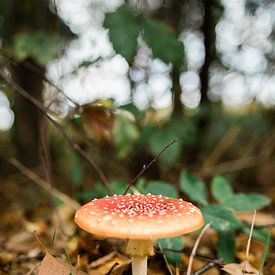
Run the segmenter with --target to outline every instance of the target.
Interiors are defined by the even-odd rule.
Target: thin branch
[[[58,190],[53,187],[49,190],[48,185],[48,183],[42,179],[25,166],[15,159],[10,159],[9,162],[15,167],[23,174],[28,178],[45,190],[49,192],[50,191],[52,195],[58,198],[64,202],[68,205],[70,205],[73,209],[77,209],[81,206],[79,204],[68,196]]]
[[[250,232],[247,245],[246,249],[245,260],[244,262],[243,260],[243,268],[242,273],[244,274],[248,273],[246,272],[247,266],[247,262],[249,261],[248,256],[249,258],[250,243],[251,245],[252,235],[254,226],[256,217],[256,210],[254,210],[252,221],[251,225]]]
[[[207,224],[203,229],[198,237],[192,250],[191,257],[190,255],[188,266],[186,275],[191,275],[192,269],[193,260],[195,256],[199,243],[203,235],[210,226],[211,224],[211,222]]]
[[[164,260],[167,268],[169,272],[170,275],[173,275],[173,273],[170,267],[167,259],[165,254],[164,254],[162,246],[161,247],[160,242],[158,245]]]
[[[246,260],[248,260],[250,247],[252,236],[253,231],[256,217],[256,210],[254,210],[252,221],[251,226],[249,237],[246,250],[246,254],[245,256]]]
[[[200,170],[201,173],[208,176],[217,174],[221,174],[225,173],[232,172],[249,168],[256,167],[260,165],[269,160],[270,156],[274,150],[275,144],[274,140],[274,136],[271,136],[265,143],[263,147],[260,151],[261,153],[258,155],[253,156],[249,156],[234,160],[221,163],[215,166],[210,167],[206,167],[203,169],[199,168],[195,170]]]
[[[41,160],[45,175],[46,181],[48,184],[48,189],[49,193],[51,193],[51,189],[53,185],[52,175],[51,171],[50,154],[48,146],[47,131],[46,133],[47,127],[47,122],[48,122],[45,116],[42,119],[41,124],[39,130],[40,151],[41,156]],[[65,236],[69,236],[69,234],[67,233],[65,225],[63,224],[59,208],[57,206],[54,201],[53,197],[50,197],[50,201],[52,205],[56,215],[61,231],[61,233],[65,235]]]
[[[15,57],[12,55],[1,49],[0,48],[0,53],[3,57],[8,59],[13,63],[16,65],[20,65],[19,64],[24,67],[31,72],[41,79],[46,82],[50,85],[54,87],[58,92],[63,94],[67,100],[68,100],[72,103],[78,108],[80,107],[80,105],[65,94],[60,88],[47,78],[43,72],[40,69],[29,62],[27,61],[20,61]]]
[[[214,264],[219,266],[223,266],[224,263],[222,259],[216,259],[212,258],[202,255],[196,254],[194,257],[197,259],[202,261],[214,263]],[[180,250],[169,248],[164,248],[163,251],[168,251],[176,253],[184,253],[191,254],[191,250],[185,248]],[[162,253],[157,250],[156,251],[161,254]]]
[[[235,141],[241,129],[241,127],[239,126],[232,126],[223,136],[215,147],[211,154],[210,155],[202,165],[203,169],[207,169],[208,167],[212,167],[216,165],[216,163],[218,163],[220,159],[226,151]]]
[[[135,178],[131,179],[124,193],[122,194],[124,195],[128,192],[132,185],[134,185],[136,182],[144,173],[153,163],[157,162],[160,157],[164,152],[167,149],[172,145],[177,142],[177,139],[175,139],[164,147],[158,155],[153,158],[149,164],[143,166],[141,170],[136,176]]]
[[[116,267],[120,264],[116,262],[111,266],[111,267],[107,273],[106,274],[106,275],[110,275],[114,269]]]
[[[94,170],[95,170],[101,181],[107,190],[110,196],[112,192],[107,179],[95,161],[76,143],[72,140],[64,128],[48,114],[47,109],[43,104],[42,104],[35,98],[29,94],[22,88],[11,78],[2,70],[0,70],[0,74],[1,78],[13,88],[21,95],[28,100],[40,110],[54,125],[60,132],[67,141],[74,151],[75,151],[81,155]]]
[[[211,262],[208,262],[195,272],[192,274],[197,275],[198,275],[202,274],[214,266],[215,266],[215,263]]]

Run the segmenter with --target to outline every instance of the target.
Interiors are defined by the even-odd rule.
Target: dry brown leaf
[[[40,267],[39,268],[38,275],[69,275],[67,274],[76,275],[87,275],[87,273],[80,271],[76,268],[65,263],[60,259],[58,259],[47,253],[43,259]]]
[[[122,274],[123,271],[127,268],[131,261],[130,260],[130,259],[123,255],[119,253],[117,253],[114,255],[108,260],[110,261],[105,261],[104,257],[101,265],[96,267],[97,268],[91,268],[91,264],[90,263],[89,275],[101,275],[105,274],[111,269],[113,265],[117,263],[119,265],[113,269],[112,274]],[[97,263],[100,262],[100,260],[97,260]]]
[[[198,259],[194,258],[193,266],[193,270],[198,270],[204,266],[205,264],[205,262]],[[220,273],[217,267],[213,266],[208,270],[203,273],[205,275],[216,275],[220,274]],[[189,262],[189,256],[188,256],[185,254],[183,254],[182,257],[183,262],[185,266],[187,266]]]
[[[54,213],[53,214],[52,220],[54,228],[59,228],[59,227],[61,223],[63,227],[65,231],[65,232],[68,236],[72,236],[75,232],[76,230],[76,226],[74,222],[73,221],[73,217],[75,213],[75,209],[76,208],[72,207],[65,202],[63,204],[57,207],[56,211],[59,211]]]
[[[10,237],[6,244],[6,248],[11,251],[20,252],[24,253],[38,246],[37,242],[35,239],[33,234],[28,232],[23,231],[18,233],[13,236]]]
[[[118,252],[114,251],[110,253],[92,262],[89,266],[91,268],[96,268],[106,263],[107,262],[111,261],[116,255],[117,253]]]
[[[1,252],[0,253],[0,265],[4,265],[9,263],[13,261],[16,257],[17,256],[13,253],[3,251]]]
[[[250,264],[248,261],[243,261],[243,262],[239,264],[235,263],[227,264],[223,266],[222,270],[223,270],[229,274],[234,275],[241,275],[245,274],[254,275],[259,275],[263,274],[258,271],[260,270],[258,270],[251,265]]]
[[[266,213],[261,212],[257,212],[255,223],[256,226],[264,226],[268,225],[273,224],[275,223],[275,219],[274,215],[273,215]],[[251,224],[253,216],[253,212],[251,211],[246,211],[244,212],[236,212],[235,214],[238,218],[247,223]]]

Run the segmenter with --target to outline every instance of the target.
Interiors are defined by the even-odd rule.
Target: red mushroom
[[[196,230],[203,226],[204,223],[202,214],[200,210],[192,204],[181,199],[177,199],[156,195],[147,194],[149,195],[131,195],[107,197],[100,199],[95,199],[81,207],[75,214],[75,221],[79,227],[88,232],[99,236],[129,239],[126,251],[132,258],[132,270],[134,275],[143,275],[147,274],[147,256],[154,255],[153,241],[158,238],[172,237],[182,235]]]

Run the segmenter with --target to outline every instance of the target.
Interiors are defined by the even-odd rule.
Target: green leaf
[[[128,62],[132,62],[133,59],[136,53],[137,48],[138,44],[137,39],[141,30],[138,17],[136,17],[132,9],[129,6],[123,5],[114,12],[106,14],[105,19],[103,24],[104,28],[109,28],[109,37],[115,51],[123,56]]]
[[[108,191],[107,190],[102,184],[103,183],[96,183],[93,187],[93,188],[86,189],[85,191],[81,192],[78,193],[78,199],[85,201],[89,201],[94,198],[100,198],[104,197],[108,195]],[[127,183],[125,180],[113,180],[111,181],[110,182],[110,187],[113,193],[118,195],[122,195],[126,189]],[[131,193],[131,191],[127,192],[130,193]]]
[[[235,244],[235,235],[234,231],[218,231],[217,251],[218,257],[222,259],[227,263],[234,262],[236,249]]]
[[[177,237],[173,238],[170,238],[160,239],[159,238],[158,243],[164,251],[164,252],[165,255],[168,261],[169,262],[174,265],[178,265],[180,263],[182,255],[179,253],[183,248],[184,246],[182,237]],[[168,251],[169,249],[171,250],[175,250],[180,251],[178,252]],[[166,250],[167,248],[167,251],[165,251]]]
[[[16,56],[20,59],[24,59],[28,57],[33,57],[41,66],[46,66],[49,61],[57,56],[60,42],[60,38],[57,35],[40,31],[41,32],[27,33],[20,32],[14,36],[14,51]],[[61,41],[62,43],[65,41]]]
[[[203,204],[201,205],[206,205],[208,204],[207,199],[207,194],[205,184],[188,171],[182,171],[180,175],[180,187],[181,191],[188,195],[191,200]]]
[[[254,193],[246,194],[243,193],[239,193],[232,196],[223,202],[223,205],[236,211],[249,211],[262,208],[270,204],[271,200],[267,197],[266,196]]]
[[[151,137],[150,137],[148,141],[150,148],[151,152],[155,155],[159,154],[160,151],[168,144],[176,138],[178,137],[172,132],[166,131],[162,131],[156,130],[158,131],[153,132]],[[163,154],[160,159],[160,161],[166,168],[170,166],[179,160],[182,143],[178,138],[178,141],[168,148]]]
[[[166,182],[160,181],[150,181],[148,182],[148,186],[147,188],[149,193],[154,194],[160,194],[164,196],[176,198],[178,198],[178,193],[175,187],[175,186],[172,185]]]
[[[124,180],[113,180],[110,182],[110,186],[113,193],[118,195],[122,195],[124,192],[127,186],[127,182]],[[127,192],[130,193],[130,192],[131,191]]]
[[[162,59],[166,63],[172,63],[175,67],[180,68],[183,62],[184,54],[184,47],[182,42],[178,40],[176,33],[164,23],[159,21],[149,19],[144,17],[142,21],[144,29],[144,39],[148,45],[152,49],[153,57]]]
[[[98,183],[94,189],[90,189],[83,191],[77,193],[77,199],[80,201],[88,202],[94,198],[98,198],[103,197],[107,195],[107,192],[105,188],[100,185]]]
[[[232,231],[238,229],[242,227],[242,225],[241,221],[234,216],[229,210],[224,207],[220,205],[208,205],[204,207],[203,206],[202,211],[205,221],[206,224],[210,222],[211,222],[211,227],[219,231]]]
[[[147,185],[146,187],[146,182],[145,178],[139,178],[136,184],[134,185],[141,194],[147,194],[148,192]]]
[[[181,152],[184,145],[190,145],[195,139],[196,133],[196,129],[193,123],[185,119],[179,118],[173,118],[160,127],[153,125],[146,125],[143,129],[139,141],[141,144],[148,145],[150,150],[153,155],[157,155],[164,147],[176,138],[179,140],[171,146],[164,152],[159,160],[160,161],[160,165],[163,170],[167,169],[173,165],[180,161]]]
[[[219,176],[215,176],[211,183],[211,193],[212,195],[218,202],[222,202],[226,200],[232,196],[233,195],[233,191],[231,186],[229,182],[223,177]]]

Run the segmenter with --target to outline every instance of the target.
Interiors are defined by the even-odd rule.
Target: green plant
[[[250,232],[247,226],[243,223],[234,215],[234,211],[251,211],[256,209],[260,209],[270,204],[270,199],[266,196],[254,193],[239,193],[235,194],[229,182],[223,177],[219,176],[215,176],[212,181],[210,187],[210,194],[217,203],[209,203],[207,196],[205,184],[199,179],[187,171],[182,171],[180,177],[180,187],[181,191],[193,200],[203,205],[202,210],[206,223],[211,222],[211,227],[216,230],[218,234],[217,249],[217,253],[219,257],[224,259],[227,262],[231,262],[234,260],[235,250],[235,234],[237,230],[241,230],[246,233]],[[253,236],[261,241],[263,241],[267,236],[266,232],[262,230],[254,229]]]
[[[206,224],[211,222],[211,227],[217,231],[218,240],[216,246],[218,257],[223,259],[226,262],[233,262],[235,255],[235,236],[237,231],[242,231],[249,235],[249,226],[245,224],[238,218],[234,214],[235,211],[248,211],[262,208],[270,204],[270,199],[265,196],[259,194],[251,193],[246,194],[242,193],[234,193],[231,184],[223,177],[219,176],[215,176],[212,181],[210,187],[211,197],[218,203],[210,203],[205,183],[188,171],[182,169],[180,176],[179,189],[194,202],[202,206],[202,210]],[[136,187],[140,192],[145,194],[149,192],[153,194],[159,194],[176,198],[180,197],[179,193],[176,187],[168,182],[162,181],[146,181],[142,178],[137,182]],[[177,250],[181,251],[183,248],[183,242],[178,240],[162,239],[160,243],[169,262],[176,265],[180,262],[177,252],[171,252],[171,250]],[[268,235],[265,229],[254,229],[252,236],[262,242],[266,242]],[[233,205],[230,200],[234,201]]]

